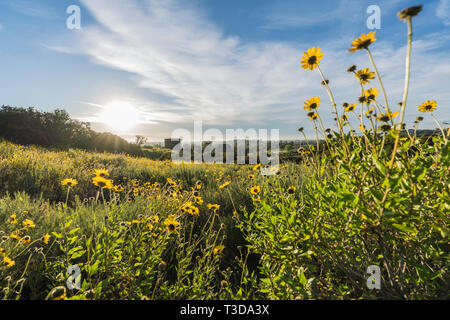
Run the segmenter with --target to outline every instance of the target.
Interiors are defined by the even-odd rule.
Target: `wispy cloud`
[[[449,26],[450,26],[450,0],[440,0],[440,1],[436,9],[436,14],[442,21],[444,25]]]
[[[299,60],[303,50],[317,44],[286,43],[274,41],[268,42],[244,42],[237,37],[227,36],[199,9],[180,1],[132,0],[126,2],[115,0],[82,0],[99,25],[87,27],[78,33],[79,41],[72,47],[55,46],[58,50],[89,55],[97,63],[137,75],[137,85],[164,96],[163,100],[138,102],[140,109],[149,121],[188,122],[199,118],[207,123],[224,125],[238,121],[247,121],[256,125],[266,123],[309,123],[301,107],[301,101],[315,94],[326,98],[317,72],[306,72],[300,68]],[[450,75],[450,60],[445,53],[433,49],[442,44],[442,37],[448,33],[415,42],[413,54],[413,76],[410,102],[412,106],[424,99],[436,99],[442,105],[450,105],[450,93],[443,87]],[[338,101],[342,102],[354,99],[359,95],[358,85],[351,74],[345,73],[346,68],[355,62],[360,67],[370,66],[364,53],[349,54],[334,41],[320,41],[326,55],[321,65],[330,79]],[[405,48],[388,42],[376,42],[375,58],[385,79],[391,103],[400,101],[403,84]],[[324,102],[322,113],[326,123],[332,124],[332,116]],[[440,64],[430,64],[430,59]],[[415,116],[411,111],[410,117]]]
[[[72,50],[91,56],[97,63],[133,73],[139,76],[138,85],[166,96],[166,110],[174,109],[178,113],[184,115],[184,120],[199,119],[206,121],[231,121],[237,118],[249,116],[252,121],[262,116],[276,105],[291,103],[298,97],[298,89],[307,83],[298,70],[299,49],[282,43],[242,43],[237,37],[225,37],[219,29],[198,11],[179,2],[173,1],[128,1],[126,5],[121,1],[92,0],[83,2],[100,25],[96,27],[88,27],[79,33],[80,41]],[[67,52],[68,48],[52,47]],[[151,106],[152,110],[157,106]]]

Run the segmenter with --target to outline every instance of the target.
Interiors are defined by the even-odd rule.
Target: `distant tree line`
[[[25,145],[37,145],[45,147],[54,147],[63,149],[74,148],[82,149],[92,151],[105,151],[113,153],[125,153],[138,156],[142,156],[142,150],[140,146],[136,144],[130,143],[118,136],[110,133],[100,133],[91,129],[89,123],[79,121],[70,118],[69,114],[64,110],[58,109],[52,112],[44,112],[38,111],[33,108],[21,108],[6,106],[2,106],[0,110],[0,137],[15,143]]]

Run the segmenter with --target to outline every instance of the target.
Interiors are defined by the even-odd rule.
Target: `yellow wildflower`
[[[359,79],[362,85],[363,84],[368,84],[372,78],[373,80],[374,78],[375,73],[370,71],[370,69],[368,68],[364,68],[364,69],[356,71],[355,75],[357,79]]]
[[[15,265],[15,261],[13,260],[8,257],[4,257],[3,262],[7,267],[11,267]]]
[[[62,186],[67,186],[72,187],[78,184],[78,181],[75,179],[64,179],[61,183]]]
[[[92,181],[94,185],[103,189],[112,189],[113,187],[113,185],[112,180],[106,179],[100,176],[97,176],[93,178]]]
[[[43,238],[43,243],[46,244],[48,244],[51,237],[47,232],[46,236],[45,234]]]
[[[375,35],[376,31],[372,31],[367,34],[361,34],[361,36],[354,40],[351,45],[352,46],[349,50],[349,52],[353,53],[356,51],[363,49],[368,49],[368,48],[372,43],[376,41]]]
[[[103,169],[96,169],[95,168],[94,173],[97,177],[101,177],[104,178],[109,177],[109,171],[107,169],[101,168]]]
[[[180,222],[177,221],[175,216],[173,215],[169,215],[167,219],[164,221],[164,225],[165,225],[168,232],[171,233],[179,234],[179,231],[178,231],[181,227],[181,226]]]
[[[425,113],[427,112],[431,112],[435,110],[437,106],[437,102],[433,100],[426,100],[425,102],[418,106],[418,110],[421,112]]]
[[[309,111],[316,110],[319,106],[321,102],[320,98],[316,96],[312,96],[308,101],[307,99],[305,103],[304,101],[304,109]]]
[[[24,220],[23,223],[24,227],[29,228],[35,228],[36,226],[32,220],[28,219]]]
[[[261,190],[259,186],[254,186],[250,189],[250,193],[254,195],[258,195],[259,194]]]
[[[218,189],[223,189],[227,187],[227,186],[231,184],[231,182],[226,182],[218,187],[220,188]]]
[[[320,61],[323,57],[323,53],[321,51],[320,47],[315,47],[308,49],[306,53],[304,51],[304,55],[301,59],[301,64],[302,68],[312,70],[316,68],[317,68],[320,63]]]
[[[11,220],[10,221],[11,224],[17,224],[17,218],[16,214],[12,214],[10,217]]]
[[[213,254],[216,255],[221,254],[225,248],[225,246],[221,245],[217,246],[213,249]]]

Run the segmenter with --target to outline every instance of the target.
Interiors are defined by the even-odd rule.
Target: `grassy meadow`
[[[322,126],[321,114],[330,112],[320,97],[309,97],[304,104],[307,116],[315,128],[316,141],[307,140],[302,126],[298,133],[309,143],[298,150],[298,162],[286,162],[272,175],[261,175],[261,165],[183,164],[126,155],[69,149],[58,151],[35,146],[24,146],[6,141],[0,141],[0,297],[4,299],[289,299],[448,299],[449,286],[450,218],[448,129],[444,129],[432,112],[440,106],[432,99],[418,106],[407,105],[412,29],[411,21],[421,8],[413,7],[398,13],[408,27],[408,48],[404,96],[400,105],[390,105],[370,50],[376,41],[374,31],[353,40],[350,51],[368,54],[369,67],[350,66],[349,79],[360,83],[361,91],[355,93],[356,102],[337,106],[328,80],[319,65],[325,55],[319,47],[309,48],[300,61],[305,72],[316,72],[329,99],[336,125],[333,129]],[[424,117],[417,118],[413,125],[404,122],[405,114],[414,107],[436,121],[438,131],[427,137],[417,136],[417,130]],[[373,290],[374,279],[367,272],[368,266],[379,266],[382,286]],[[76,265],[80,270],[75,279],[66,271]],[[67,279],[79,281],[80,287],[69,286]],[[352,128],[349,118],[358,121],[358,128]]]

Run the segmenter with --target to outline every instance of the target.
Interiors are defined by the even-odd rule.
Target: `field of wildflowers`
[[[404,115],[411,106],[407,105],[412,41],[412,19],[421,11],[419,6],[403,10],[398,16],[408,27],[408,46],[404,95],[398,108],[390,104],[371,52],[372,45],[377,41],[375,32],[362,35],[351,43],[350,53],[367,52],[370,67],[347,69],[362,86],[355,103],[345,102],[340,112],[328,81],[319,65],[325,54],[317,47],[308,49],[301,60],[301,66],[308,71],[317,71],[330,100],[336,123],[336,129],[324,128],[320,116],[323,102],[319,96],[306,99],[304,107],[316,130],[317,143],[300,150],[302,162],[283,165],[277,175],[261,176],[259,166],[174,164],[168,161],[156,161],[119,155],[92,153],[75,150],[61,152],[0,142],[0,294],[3,299],[358,299],[448,299],[450,218],[448,134],[431,112],[439,106],[431,98],[415,108],[435,119],[441,133],[426,137],[418,137],[414,130],[405,131]],[[371,265],[380,266],[382,283],[380,290],[369,290],[366,269]],[[67,268],[75,265],[80,268],[80,288],[67,287]],[[357,117],[359,124],[359,135],[349,124],[348,117]],[[325,149],[319,147],[319,137],[325,141]],[[416,119],[415,130],[422,119]],[[377,78],[379,89],[372,83]]]

